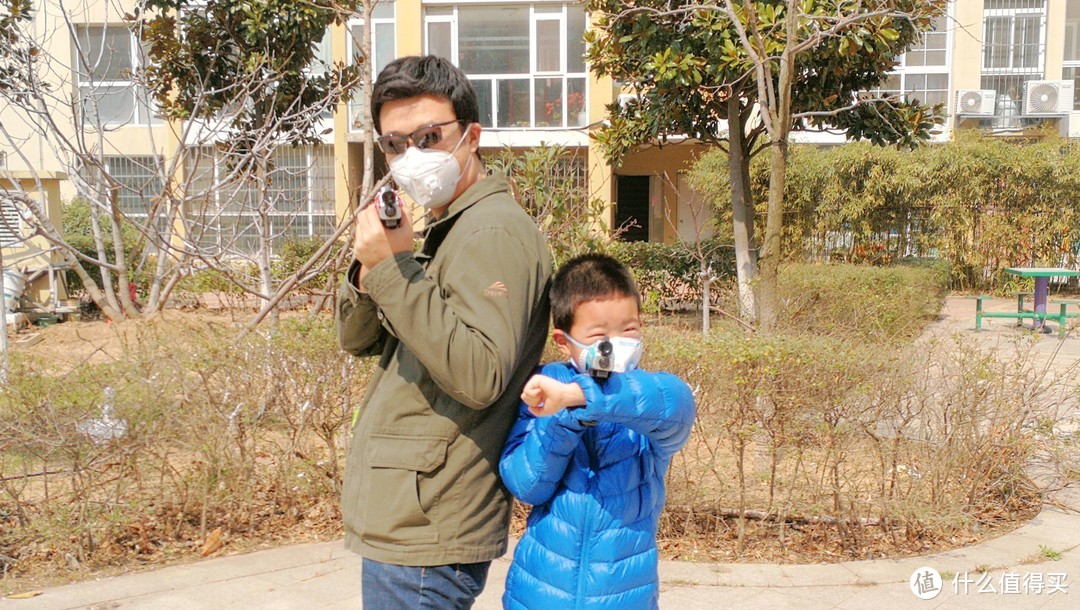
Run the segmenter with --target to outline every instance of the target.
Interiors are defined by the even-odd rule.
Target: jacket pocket
[[[429,516],[438,501],[438,495],[429,475],[445,463],[449,441],[444,437],[374,434],[368,439],[370,455],[370,485],[365,500],[367,518],[362,535],[364,541],[374,545],[410,545],[433,544],[438,543],[438,529]]]

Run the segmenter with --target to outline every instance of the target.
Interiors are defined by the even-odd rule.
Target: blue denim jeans
[[[402,566],[383,563],[364,558],[362,562],[362,609],[367,610],[451,610],[469,610],[484,587],[491,562],[423,567]]]

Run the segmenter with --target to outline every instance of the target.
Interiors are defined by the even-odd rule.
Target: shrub
[[[836,334],[880,341],[900,337],[913,338],[940,311],[947,288],[947,280],[940,266],[918,267],[908,265],[884,267],[845,265],[804,265],[787,266],[782,272],[779,285],[781,314],[777,320],[784,332],[823,335]]]

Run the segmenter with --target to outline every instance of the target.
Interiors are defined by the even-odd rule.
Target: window
[[[146,62],[145,55],[130,30],[126,26],[103,25],[77,25],[73,50],[73,63],[83,121],[87,126],[161,123],[160,119],[151,111],[152,107],[144,89],[133,82],[133,73]]]
[[[395,15],[395,2],[382,0],[372,8],[372,42],[370,48],[372,63],[372,79],[376,78],[383,68],[396,58]],[[361,52],[360,45],[363,35],[363,18],[350,20],[349,27],[349,56],[351,61],[353,57]],[[363,126],[360,119],[363,106],[369,103],[359,90],[350,103],[350,124],[352,130],[361,130]]]
[[[8,196],[4,190],[0,190],[0,246],[10,246],[20,243],[24,238],[20,216],[14,200]]]
[[[164,229],[168,220],[158,215],[154,208],[155,199],[163,192],[162,159],[154,156],[105,156],[100,159],[106,173],[120,185],[116,200],[120,211],[127,217],[143,225],[150,219],[151,214],[155,214],[154,223],[160,229]],[[97,168],[85,166],[78,171],[81,178],[80,195],[97,202],[105,202],[111,200],[103,181],[99,179]]]
[[[1063,79],[1075,81],[1074,91],[1079,92],[1074,94],[1074,110],[1080,111],[1080,2],[1073,1],[1067,3],[1065,30],[1065,45],[1063,59]]]
[[[992,127],[1020,128],[1025,81],[1043,79],[1045,56],[1045,0],[984,0],[983,62],[981,88],[997,91],[995,114],[1000,118],[992,121]]]
[[[477,92],[482,126],[492,128],[572,128],[587,124],[586,101],[587,73],[584,60],[586,15],[582,3],[504,5],[471,4],[426,7],[424,17],[425,48],[427,53],[446,57],[467,73]]]
[[[259,250],[260,241],[257,188],[233,170],[226,151],[209,148],[189,149],[185,161],[186,171],[189,178],[189,238],[209,256],[249,255]],[[268,179],[270,204],[269,220],[272,249],[276,251],[286,241],[305,238],[325,238],[335,229],[333,147],[328,145],[310,146],[283,146],[276,151]]]
[[[916,100],[929,105],[948,103],[949,80],[947,51],[949,38],[947,15],[943,14],[935,21],[933,29],[924,33],[922,39],[901,56],[897,67],[881,86],[880,93],[902,95],[908,101]]]

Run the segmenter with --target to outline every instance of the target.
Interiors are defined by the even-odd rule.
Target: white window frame
[[[390,59],[392,61],[398,57],[398,38],[396,30],[397,8],[397,3],[393,1],[380,0],[379,5],[389,5],[391,12],[390,16],[376,17],[372,15],[371,38],[368,51],[372,60],[372,79],[376,79],[380,60],[377,54],[377,33],[379,25],[390,25],[394,32],[393,55]],[[368,103],[357,93],[350,97],[348,119],[350,133],[360,133],[364,131],[363,126],[354,117],[360,109],[360,105]],[[361,15],[349,19],[347,23],[346,34],[349,64],[352,65],[354,55],[353,50],[358,47],[353,34],[354,27],[363,27],[365,21]]]
[[[1062,78],[1076,81],[1080,75],[1080,10],[1077,11],[1076,19],[1072,21],[1069,20],[1068,10],[1067,9],[1065,25],[1066,35],[1065,37],[1067,41],[1072,40],[1076,57],[1070,58],[1067,56],[1070,50],[1067,46],[1063,56],[1062,67],[1063,71]],[[1080,93],[1074,93],[1074,103],[1073,112],[1080,112]],[[1066,77],[1066,71],[1073,70],[1072,80]]]
[[[1046,12],[1046,0],[1044,0],[1041,7],[1035,8],[1013,8],[999,9],[993,8],[985,9],[983,13],[984,21],[993,18],[1009,18],[1009,30],[1008,58],[1006,66],[987,66],[987,54],[984,47],[982,58],[982,76],[1019,75],[1029,75],[1036,72],[1045,74],[1047,25]],[[1016,30],[1016,21],[1018,17],[1032,17],[1037,17],[1039,21],[1039,51],[1036,66],[1014,66],[1013,61],[1013,49],[1017,46],[1015,38]],[[983,35],[988,34],[984,23]]]
[[[74,79],[81,112],[85,112],[84,98],[101,89],[127,89],[132,101],[132,115],[128,121],[110,120],[101,120],[101,126],[141,125],[140,126],[159,124],[163,122],[155,107],[154,103],[136,81],[131,78],[116,80],[96,80],[82,71],[88,67],[83,64],[83,59],[92,59],[97,50],[82,49],[83,57],[77,55],[84,35],[88,40],[90,30],[98,29],[105,33],[109,30],[123,30],[127,35],[131,64],[130,71],[142,69],[148,60],[134,32],[126,25],[107,22],[103,23],[75,24],[75,35],[79,43],[72,46]],[[97,117],[85,117],[85,127],[90,128],[97,127]],[[104,49],[99,61],[108,62]],[[92,70],[95,66],[87,66]]]
[[[303,146],[303,165],[286,171],[303,172],[302,186],[297,188],[302,197],[302,209],[269,213],[270,218],[292,219],[290,226],[295,228],[275,237],[274,241],[319,238],[329,237],[338,221],[332,197],[334,147],[330,144],[323,143]],[[222,183],[230,174],[224,164],[224,160],[217,150],[204,148],[199,166],[186,165],[186,171],[193,172],[193,177],[206,173],[206,194],[207,216],[211,219],[236,219],[235,228],[250,225],[256,215],[250,208],[228,209],[230,200],[239,193],[244,193],[245,189],[239,185]],[[220,226],[209,226],[203,228],[198,241],[194,245],[201,248],[211,242],[217,246],[222,247]],[[315,147],[321,147],[329,161],[325,167],[319,165],[319,152]],[[324,232],[320,232],[317,221],[320,217],[326,220]],[[319,187],[328,187],[329,192],[325,200],[319,200],[323,192]],[[328,172],[319,185],[316,174],[320,171]],[[289,149],[280,149],[277,154],[297,154]],[[296,227],[304,227],[303,234],[297,234]],[[242,242],[246,236],[231,236]],[[253,252],[242,247],[238,248],[248,254]]]
[[[590,86],[588,68],[579,73],[568,73],[568,44],[569,6],[576,3],[562,0],[550,2],[529,2],[529,73],[514,73],[467,75],[474,84],[483,82],[491,92],[491,125],[484,125],[485,130],[503,131],[566,130],[577,130],[585,126],[578,121],[570,121],[566,106],[569,93],[569,82],[573,80],[583,80],[585,89],[581,112],[587,111]],[[424,6],[450,11],[450,13],[431,15],[425,10],[423,17],[423,46],[425,53],[431,53],[429,25],[433,23],[450,23],[451,45],[451,62],[460,66],[459,43],[459,6],[506,6],[519,4],[502,2],[471,2],[466,0],[428,1],[424,2]],[[528,80],[530,105],[528,125],[499,125],[499,81]],[[538,125],[536,110],[537,81],[562,77],[562,99],[561,124],[556,126]],[[537,67],[538,55],[536,35],[538,23],[543,21],[557,21],[560,25],[560,63],[558,71],[540,71]],[[537,7],[558,7],[559,11],[549,10],[537,11]]]
[[[950,66],[952,65],[952,29],[948,27],[952,14],[953,7],[951,3],[941,25],[945,27],[944,33],[934,29],[933,33],[943,33],[945,37],[944,56],[942,63],[930,65],[908,66],[907,61],[908,53],[904,53],[900,58],[897,66],[890,74],[899,77],[900,88],[897,93],[906,97],[908,89],[908,81],[910,77],[919,76],[945,75],[946,79],[944,89],[931,89],[923,88],[919,90],[925,93],[931,91],[944,93],[944,101],[947,113],[953,102],[949,99],[952,83]],[[908,50],[925,50],[925,39],[914,48]],[[924,103],[928,103],[927,99],[917,98]],[[881,91],[893,91],[890,89]]]

